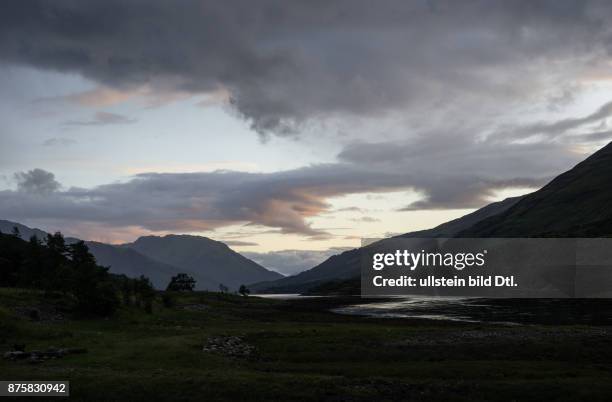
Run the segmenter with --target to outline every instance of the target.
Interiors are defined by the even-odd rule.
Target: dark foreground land
[[[76,319],[62,312],[62,297],[46,298],[40,292],[0,288],[0,348],[5,352],[25,345],[26,356],[0,359],[0,380],[70,380],[72,400],[93,401],[118,400],[134,401],[241,400],[330,400],[335,401],[382,400],[483,400],[518,401],[570,400],[609,401],[612,397],[612,329],[606,320],[576,325],[533,324],[534,320],[520,325],[485,324],[407,319],[382,319],[337,315],[327,310],[351,300],[323,299],[283,301],[209,293],[182,294],[171,309],[156,303],[153,314],[146,314],[140,309],[123,308],[110,319]],[[81,352],[45,359],[27,354],[31,350],[52,351],[65,348]],[[612,303],[597,302],[594,308],[607,309]]]

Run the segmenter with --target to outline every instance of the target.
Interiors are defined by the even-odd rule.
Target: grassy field
[[[71,399],[84,401],[291,400],[466,400],[612,400],[612,339],[607,327],[473,324],[417,320],[374,319],[337,315],[327,311],[332,304],[347,302],[334,299],[283,301],[209,293],[182,294],[174,308],[166,308],[157,302],[153,315],[136,308],[123,309],[110,319],[78,319],[54,314],[65,306],[62,298],[48,299],[35,291],[0,289],[0,347],[4,353],[15,344],[26,344],[26,350],[68,347],[86,348],[88,352],[37,363],[20,360],[0,359],[0,380],[71,380]],[[24,312],[34,308],[41,311],[40,320],[31,320]]]

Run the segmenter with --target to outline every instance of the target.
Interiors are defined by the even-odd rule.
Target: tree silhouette
[[[44,242],[33,235],[28,242],[12,234],[0,234],[0,286],[42,289],[50,295],[59,292],[73,297],[69,300],[74,300],[74,310],[83,315],[109,315],[119,306],[120,300],[118,296],[121,295],[125,305],[131,305],[133,300],[137,301],[147,312],[151,312],[155,295],[155,291],[149,279],[142,276],[136,279],[108,273],[110,268],[99,266],[83,240],[68,245],[60,232],[47,235]]]
[[[167,287],[166,291],[193,291],[196,283],[195,279],[185,273],[180,273],[172,277],[170,282]]]
[[[246,297],[247,296],[250,294],[250,290],[243,284],[241,286],[240,284],[239,292],[241,295]]]
[[[135,281],[135,289],[138,301],[142,301],[146,312],[151,314],[153,310],[153,303],[155,296],[155,291],[151,282],[150,279],[142,275],[137,279]]]

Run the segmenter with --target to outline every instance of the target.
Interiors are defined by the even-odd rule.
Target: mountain
[[[170,281],[171,277],[180,272],[188,273],[195,278],[197,275],[186,271],[174,266],[157,261],[139,253],[133,249],[96,242],[87,241],[86,243],[90,251],[95,257],[99,265],[110,267],[110,272],[124,274],[129,277],[138,277],[141,275],[147,276],[152,282],[155,288],[164,290]],[[204,278],[198,277],[198,286],[202,288],[212,288],[216,286],[214,282],[208,281]]]
[[[200,236],[182,235],[168,235],[163,237],[153,236],[140,237],[133,243],[123,245],[122,247],[134,250],[150,258],[182,269],[193,273],[196,280],[204,279],[204,283],[214,283],[213,287],[208,289],[217,289],[219,284],[223,284],[233,290],[238,289],[239,285],[265,281],[269,281],[282,278],[282,274],[267,269],[231,249],[224,243]],[[203,289],[207,288],[198,282],[197,288]]]
[[[313,268],[295,275],[270,282],[252,284],[250,289],[261,292],[286,293],[302,293],[329,281],[343,281],[360,275],[360,249],[353,249],[331,257]],[[502,212],[516,204],[522,197],[515,197],[492,203],[478,210],[464,216],[440,225],[432,229],[417,231],[397,236],[405,238],[451,237],[475,224],[476,222]]]
[[[610,185],[612,181],[612,142],[570,170],[557,177],[541,189],[526,196],[506,211],[484,219],[458,233],[462,237],[599,237],[612,235],[612,193]]]
[[[139,238],[136,242],[122,245],[112,245],[98,242],[86,241],[88,247],[100,265],[110,267],[110,272],[135,277],[142,275],[149,277],[156,288],[164,289],[172,277],[178,273],[187,273],[196,279],[196,289],[205,290],[217,290],[221,282],[234,291],[242,284],[279,279],[283,275],[268,270],[234,251],[223,243],[203,237],[180,235],[172,235],[163,237],[148,236]],[[41,239],[45,239],[48,233],[39,229],[33,229],[22,224],[0,219],[0,231],[4,233],[12,233],[14,227],[18,228],[22,239],[26,240],[35,235]],[[66,237],[66,243],[74,243],[80,239]]]
[[[11,234],[16,226],[19,231],[21,239],[28,240],[31,236],[36,236],[40,239],[46,238],[47,232],[41,230],[36,228],[30,228],[22,224],[6,220],[0,220],[0,232],[7,234]]]
[[[96,259],[97,263],[102,266],[110,267],[109,272],[116,274],[123,274],[129,277],[136,277],[144,275],[150,278],[154,286],[159,289],[164,289],[170,281],[171,277],[182,270],[176,267],[156,261],[139,253],[134,250],[126,249],[112,245],[96,242],[86,241],[87,246]],[[5,220],[0,220],[0,231],[4,233],[12,233],[14,227],[18,228],[21,239],[28,240],[31,236],[36,236],[43,241],[46,237],[48,233],[40,229],[32,228],[19,223]],[[79,239],[69,237],[65,238],[67,244],[76,243]],[[206,285],[211,287],[215,285],[211,282]]]
[[[25,225],[19,223],[6,220],[0,220],[0,232],[7,234],[11,234],[15,227],[19,230],[20,236],[24,240],[29,240],[32,236],[36,236],[41,240],[45,239],[48,233],[38,228],[31,228]],[[66,237],[65,240],[68,244],[78,242],[80,240],[75,238],[70,237]]]

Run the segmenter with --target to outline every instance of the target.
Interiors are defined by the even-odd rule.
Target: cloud
[[[352,221],[357,222],[362,222],[367,223],[378,222],[381,220],[373,217],[365,216],[363,217],[351,219]]]
[[[579,135],[573,136],[571,137],[578,142],[609,142],[612,138],[612,130],[607,130],[605,131],[598,131],[587,133],[583,133]]]
[[[50,138],[44,141],[43,144],[45,146],[68,146],[76,144],[77,142],[76,140],[68,138],[63,138],[59,137],[57,138],[53,137],[55,138]]]
[[[116,229],[139,227],[145,232],[195,232],[238,224],[256,225],[318,239],[328,238],[330,234],[325,229],[313,227],[309,219],[334,209],[328,202],[329,198],[358,193],[380,193],[411,189],[423,194],[423,198],[407,206],[405,210],[430,209],[474,208],[486,205],[497,190],[508,188],[539,187],[552,177],[567,169],[584,157],[566,146],[551,144],[510,144],[466,142],[435,136],[437,143],[429,139],[407,143],[356,143],[346,147],[339,155],[339,162],[268,173],[255,173],[228,171],[189,173],[141,173],[126,182],[118,182],[90,188],[71,188],[61,191],[52,174],[39,169],[15,175],[19,182],[18,191],[0,191],[0,215],[9,219],[52,222],[68,230],[84,224],[102,227],[107,234]]]
[[[26,172],[18,172],[14,174],[14,179],[17,184],[17,189],[19,193],[39,194],[47,194],[55,192],[61,187],[59,182],[56,181],[53,173],[45,171],[45,170],[37,168]]]
[[[349,207],[345,207],[336,209],[331,212],[364,212],[364,209],[359,207],[353,206]]]
[[[505,141],[511,138],[523,139],[538,135],[548,138],[554,138],[563,136],[572,130],[578,129],[590,124],[595,124],[597,123],[605,125],[606,119],[612,116],[612,101],[604,104],[593,112],[585,116],[576,118],[566,118],[551,122],[541,122],[519,126],[512,126],[500,131],[496,133],[493,137]]]
[[[387,0],[382,2],[336,0],[320,3],[274,0],[229,2],[189,0],[176,4],[161,0],[142,2],[108,1],[92,4],[79,1],[34,1],[6,3],[0,16],[0,61],[23,64],[42,69],[79,74],[100,84],[102,91],[78,97],[79,103],[110,104],[145,86],[158,93],[227,93],[233,108],[261,134],[291,135],[312,120],[377,116],[394,111],[401,114],[410,109],[442,104],[452,105],[476,95],[482,105],[487,98],[502,103],[546,90],[554,79],[565,83],[563,73],[601,68],[601,60],[607,60],[611,42],[607,23],[612,16],[612,7],[603,1],[509,1],[500,0],[461,2],[446,0],[414,1]]]
[[[121,90],[100,86],[95,88],[70,94],[60,96],[46,97],[36,99],[33,103],[38,104],[70,103],[82,106],[93,107],[97,108],[111,106],[127,101],[141,94],[141,90]]]
[[[371,171],[386,172],[404,172],[404,182],[410,184],[410,188],[421,192],[425,197],[401,209],[408,210],[466,209],[484,205],[495,195],[496,190],[508,188],[538,188],[555,176],[570,167],[581,159],[584,155],[574,152],[570,146],[556,143],[544,142],[525,144],[491,141],[478,141],[470,138],[469,133],[457,131],[450,134],[435,132],[412,141],[372,143],[354,143],[347,146],[339,155],[340,160],[348,164],[367,166]]]
[[[229,246],[240,246],[258,246],[258,243],[254,242],[247,241],[233,240],[221,240],[221,241]]]
[[[77,120],[67,121],[63,123],[66,126],[101,126],[123,124],[130,124],[136,122],[136,119],[131,118],[121,115],[113,113],[105,112],[97,112],[91,120],[79,121]]]

